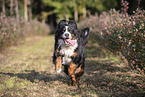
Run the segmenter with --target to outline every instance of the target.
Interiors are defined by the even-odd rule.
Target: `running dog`
[[[89,30],[89,28],[86,28],[81,31],[81,33],[79,33],[79,31],[77,27],[77,24],[72,20],[66,21],[68,20],[61,20],[58,25],[55,34],[54,55],[53,53],[53,62],[55,65],[56,72],[59,73],[62,71],[62,66],[64,66],[64,71],[71,79],[74,86],[78,86],[79,80],[82,75],[84,71],[84,66],[86,55],[86,48],[85,46],[88,40],[90,35]]]

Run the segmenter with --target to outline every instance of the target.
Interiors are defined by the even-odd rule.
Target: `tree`
[[[78,12],[76,0],[73,0],[74,8],[74,12],[75,22],[78,22]]]
[[[108,10],[117,6],[117,0],[87,0],[86,2],[86,6],[88,9],[89,10],[90,10],[92,14],[95,14],[96,12],[101,13],[103,11],[104,11]]]
[[[86,0],[83,0],[83,19],[87,18],[86,17],[86,3],[85,5]]]
[[[72,0],[60,0],[62,1],[54,0],[43,0],[43,2],[45,5],[46,6],[52,7],[54,9],[52,10],[47,12],[43,12],[43,14],[47,14],[46,18],[48,15],[56,14],[57,16],[57,21],[60,21],[62,19],[69,19],[73,18],[73,16],[72,12],[73,12],[75,11],[71,9],[74,9],[74,5]]]
[[[24,0],[24,18],[26,22],[28,21],[28,17],[27,10],[27,0]]]
[[[10,0],[10,16],[13,16],[13,8],[14,4],[13,6],[13,0]]]
[[[32,18],[32,9],[31,2],[33,1],[29,0],[28,1],[28,8],[29,16],[29,20],[33,19]]]
[[[15,0],[15,9],[16,13],[16,17],[19,21],[19,15],[18,4],[18,0]]]
[[[2,0],[2,9],[3,15],[6,15],[5,6],[5,0]]]
[[[101,13],[103,11],[109,10],[109,9],[114,7],[118,5],[117,4],[116,0],[42,0],[45,5],[45,7],[48,6],[52,8],[53,9],[47,12],[43,12],[48,14],[47,15],[45,14],[47,18],[48,15],[50,15],[49,13],[54,14],[56,14],[57,18],[57,22],[58,21],[65,18],[67,19],[70,18],[68,19],[73,19],[77,22],[81,20],[86,17],[87,13],[87,10],[89,10],[91,14],[95,14],[96,12]]]

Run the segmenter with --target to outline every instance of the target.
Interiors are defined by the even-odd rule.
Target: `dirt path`
[[[95,43],[89,42],[87,46],[88,50],[88,57],[86,61],[85,74],[81,78],[81,84],[79,89],[71,85],[71,81],[69,79],[64,73],[58,74],[55,73],[54,66],[51,61],[52,59],[51,57],[53,53],[54,36],[43,37],[39,37],[27,38],[22,44],[22,45],[10,47],[5,54],[0,54],[0,96],[5,97],[73,97],[108,97],[112,96],[125,97],[129,96],[130,97],[142,97],[145,93],[145,77],[136,71],[132,71],[123,65],[125,64],[120,64],[118,59],[113,57],[103,58],[106,52],[105,50],[100,47]],[[101,57],[96,57],[96,55],[99,56]]]

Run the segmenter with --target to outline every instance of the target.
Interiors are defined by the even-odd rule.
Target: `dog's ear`
[[[81,35],[80,36],[84,45],[85,44],[87,43],[90,36],[89,28],[85,28],[81,31]]]
[[[73,34],[75,34],[75,35],[78,39],[79,35],[79,32],[77,26],[77,25],[73,20],[69,20],[68,22],[68,26],[71,27]]]
[[[55,36],[59,36],[57,35],[59,34],[61,30],[61,26],[67,24],[67,20],[62,20],[58,23],[57,28],[55,32]]]
[[[70,28],[77,29],[77,25],[73,20],[69,20],[68,23],[69,27],[70,26],[72,27]]]
[[[63,25],[67,24],[67,20],[61,20],[58,24],[58,28],[62,25]]]
[[[62,20],[58,23],[57,30],[60,30],[61,26],[67,24],[67,20]]]

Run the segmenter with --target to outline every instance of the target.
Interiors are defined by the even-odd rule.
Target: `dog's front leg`
[[[59,73],[63,70],[61,69],[62,67],[62,62],[61,64],[62,60],[60,55],[56,60],[56,65],[55,66],[57,74],[58,73]]]
[[[77,87],[76,80],[75,76],[76,64],[75,65],[72,61],[70,65],[68,68],[68,74],[70,75],[73,85]]]

